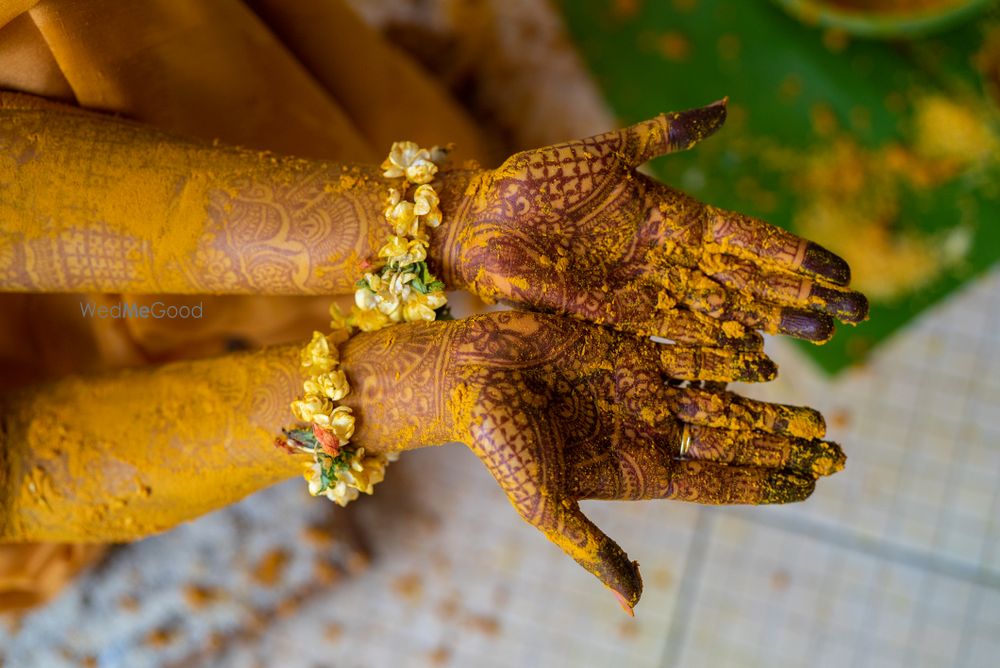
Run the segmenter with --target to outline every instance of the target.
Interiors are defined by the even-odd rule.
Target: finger
[[[557,452],[550,457],[537,457],[533,454],[543,449],[535,440],[529,419],[507,400],[492,400],[475,408],[469,418],[472,449],[483,462],[507,496],[511,504],[523,519],[543,532],[553,542],[610,588],[629,613],[640,598],[642,584],[637,565],[629,560],[625,552],[582,513],[574,495],[567,490],[575,484],[573,477],[563,480],[561,468],[567,465]]]
[[[749,327],[773,334],[784,334],[818,343],[826,342],[832,337],[835,329],[833,317],[825,314],[798,308],[778,305],[754,299],[725,287],[699,271],[692,272],[679,302],[693,311],[724,321],[735,321]]]
[[[615,594],[623,608],[631,615],[632,609],[638,603],[642,590],[642,582],[637,563],[630,560],[622,548],[602,531],[582,513],[577,502],[567,500],[553,501],[546,506],[552,510],[544,522],[534,524],[554,543],[578,563],[595,576]]]
[[[810,496],[815,487],[815,479],[777,470],[749,467],[732,466],[716,462],[697,460],[685,460],[674,463],[669,482],[661,498],[716,505],[727,504],[746,504],[755,505],[788,503],[802,501]]]
[[[737,381],[750,382],[764,382],[772,380],[777,376],[777,365],[763,352],[743,352],[720,348],[690,347],[671,345],[661,345],[659,350],[660,366],[663,373],[670,378],[682,380],[701,380],[731,382]]]
[[[755,430],[807,439],[822,438],[825,434],[825,421],[819,412],[811,408],[770,403],[749,399],[730,392],[708,392],[692,388],[669,388],[664,388],[667,406],[676,418],[689,424],[737,430]]]
[[[705,251],[729,253],[757,262],[762,260],[805,275],[822,277],[838,285],[847,285],[850,281],[850,268],[846,261],[821,246],[768,223],[745,215],[727,211],[706,205]]]
[[[763,339],[757,332],[734,321],[728,323],[685,309],[675,308],[674,301],[657,282],[636,280],[630,283],[609,288],[595,288],[579,291],[570,305],[570,315],[595,323],[607,325],[617,330],[641,336],[657,336],[679,344],[695,346],[724,347],[739,350],[755,351],[763,348]],[[540,305],[566,313],[566,301],[545,296]]]
[[[604,145],[617,142],[620,146],[624,158],[630,166],[636,167],[653,158],[670,153],[689,149],[702,140],[715,133],[725,122],[727,111],[727,98],[706,106],[678,112],[665,113],[622,129],[601,135],[587,141]]]
[[[863,294],[837,286],[825,285],[808,277],[788,271],[763,269],[751,261],[724,254],[707,254],[699,264],[704,273],[728,287],[780,305],[808,309],[828,314],[842,321],[854,324],[864,321],[868,315],[868,302]]]
[[[795,502],[807,498],[814,490],[815,478],[776,469],[732,465],[704,459],[676,459],[681,436],[676,432],[669,448],[657,438],[650,441],[640,439],[634,442],[618,444],[609,456],[599,461],[590,461],[575,469],[570,479],[574,498],[600,500],[634,500],[673,499],[708,504],[763,504]]]
[[[681,454],[686,458],[711,461],[738,466],[777,469],[785,469],[800,476],[816,478],[831,475],[843,469],[847,457],[836,443],[818,440],[809,440],[764,432],[723,429],[693,425],[688,425],[682,437]]]
[[[655,313],[650,322],[651,326],[647,332],[636,332],[643,335],[658,336],[680,345],[728,348],[737,351],[760,351],[763,347],[763,339],[757,332],[734,321],[726,323],[686,310],[678,309],[671,309],[667,311]]]

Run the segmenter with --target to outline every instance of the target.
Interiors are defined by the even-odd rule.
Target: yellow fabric
[[[0,611],[23,610],[42,603],[59,591],[66,581],[98,558],[103,552],[103,546],[57,543],[25,543],[0,546]]]
[[[308,157],[333,157],[346,161],[373,161],[376,155],[341,108],[318,85],[258,18],[237,0],[143,0],[137,3],[114,0],[42,0],[30,13],[83,107],[116,112],[172,131],[223,142]]]
[[[460,156],[490,162],[474,124],[435,81],[358,19],[341,0],[254,0],[251,7],[237,0],[0,0],[0,89],[17,90],[116,114],[197,138],[303,156],[345,161],[379,161],[393,139],[413,139],[424,143],[457,142]],[[150,302],[161,297],[98,295],[4,295],[0,300],[0,390],[69,373],[216,354],[239,342],[253,347],[306,338],[312,329],[326,326],[329,298],[205,297],[202,321],[104,320],[80,317],[79,300]],[[35,546],[0,546],[0,609],[45,601],[97,551],[41,543]]]
[[[15,18],[31,9],[39,0],[0,0],[0,27],[4,26]]]
[[[0,89],[17,90],[49,98],[70,102],[75,102],[73,91],[30,15],[26,11],[0,28]]]
[[[257,13],[355,122],[362,134],[381,152],[377,159],[381,161],[393,142],[403,139],[411,140],[422,146],[442,145],[451,142],[455,144],[454,161],[473,159],[490,162],[477,131],[464,112],[423,70],[406,55],[384,40],[341,0],[247,0],[247,4]]]

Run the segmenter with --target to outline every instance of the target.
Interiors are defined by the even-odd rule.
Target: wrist
[[[471,284],[467,277],[474,277],[476,272],[474,268],[470,268],[462,252],[462,240],[468,230],[472,207],[485,170],[477,169],[456,169],[445,172],[433,184],[438,191],[442,213],[442,223],[431,235],[428,261],[432,269],[444,282],[448,290],[469,289]]]
[[[340,347],[340,367],[347,376],[352,391],[338,403],[351,407],[356,421],[352,442],[372,453],[386,454],[454,441],[454,421],[447,403],[446,385],[448,352],[454,332],[455,321],[403,324],[373,332],[356,334]]]

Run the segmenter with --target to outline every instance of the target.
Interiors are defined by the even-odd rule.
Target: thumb
[[[619,602],[628,614],[632,615],[634,606],[638,603],[642,590],[642,581],[637,562],[631,561],[623,549],[584,515],[576,501],[562,500],[544,504],[547,508],[541,514],[544,519],[533,523],[554,543],[579,564],[594,575],[615,594]]]
[[[726,121],[728,97],[707,106],[678,112],[665,113],[616,131],[621,138],[626,160],[634,167],[665,154],[686,150],[715,133]]]

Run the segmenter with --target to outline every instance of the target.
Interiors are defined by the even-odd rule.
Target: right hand
[[[709,504],[763,504],[801,501],[812,493],[816,479],[842,469],[846,457],[836,444],[821,440],[826,427],[821,416],[812,409],[757,402],[726,392],[676,386],[676,380],[703,380],[709,368],[746,364],[745,353],[664,346],[566,318],[527,312],[500,312],[457,321],[408,324],[354,337],[345,345],[341,359],[354,389],[348,399],[359,419],[354,441],[374,450],[401,450],[450,441],[464,442],[484,462],[519,514],[609,587],[630,610],[642,593],[639,572],[622,549],[584,516],[577,502],[586,499],[670,499]],[[710,355],[713,365],[690,364],[691,355]]]

